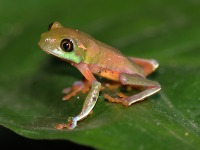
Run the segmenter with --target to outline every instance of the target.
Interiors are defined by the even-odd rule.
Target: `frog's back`
[[[144,72],[143,69],[134,62],[127,57],[126,57],[120,52],[116,49],[108,45],[96,40],[93,40],[93,42],[91,42],[90,47],[87,51],[86,59],[86,63],[90,64],[91,65],[95,65],[102,69],[105,69],[121,73],[133,74],[137,74],[143,76],[144,76]]]

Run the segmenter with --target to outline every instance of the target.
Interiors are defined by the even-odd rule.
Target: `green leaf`
[[[200,47],[199,40],[200,38],[199,1],[171,1],[167,0],[161,1],[156,0],[148,1],[129,1],[117,2],[113,0],[109,1],[70,1],[64,0],[43,2],[36,0],[30,2],[21,0],[21,2],[15,3],[7,1],[1,1],[0,8],[1,19],[0,30],[0,47],[1,61],[0,66],[1,70],[0,77],[0,124],[23,136],[35,139],[64,139],[99,149],[183,149],[199,149],[200,145],[200,97],[199,93],[200,89],[200,63],[199,59],[200,53]],[[152,96],[146,100],[133,105],[127,108],[119,104],[108,103],[101,94],[93,111],[93,114],[78,124],[78,127],[71,131],[65,130],[57,130],[53,127],[59,123],[66,123],[68,116],[73,116],[79,113],[86,95],[79,94],[68,102],[61,102],[62,95],[61,90],[66,87],[69,87],[75,81],[82,79],[81,73],[71,66],[60,60],[44,53],[37,45],[41,33],[47,31],[48,24],[56,20],[59,21],[65,26],[75,28],[90,34],[95,38],[119,49],[127,56],[158,59],[160,67],[148,78],[157,81],[161,84],[162,89],[159,93]]]

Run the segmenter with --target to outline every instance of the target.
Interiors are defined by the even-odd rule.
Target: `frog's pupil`
[[[71,40],[67,39],[63,39],[61,42],[61,46],[62,50],[66,52],[70,52],[73,51],[73,44]]]
[[[68,43],[63,43],[63,47],[66,51],[67,50],[70,48],[70,44]]]
[[[49,31],[50,30],[53,24],[52,22],[50,25],[49,23],[48,30]]]

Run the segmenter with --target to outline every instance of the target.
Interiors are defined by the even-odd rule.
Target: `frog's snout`
[[[45,37],[45,33],[42,33],[40,38],[41,38]]]
[[[46,34],[42,33],[39,41],[38,44],[41,49],[45,49],[44,48],[46,44],[44,43],[46,43],[45,40],[45,35]]]
[[[42,50],[42,39],[41,37],[38,43],[39,46]]]
[[[41,48],[45,48],[43,46],[47,45],[49,43],[49,39],[46,33],[42,33],[40,37],[40,39],[39,43],[38,43]]]

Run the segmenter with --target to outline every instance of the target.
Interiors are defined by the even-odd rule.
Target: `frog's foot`
[[[108,100],[109,102],[116,103],[120,103],[126,106],[130,106],[129,105],[125,100],[125,98],[127,98],[127,96],[126,96],[122,93],[120,92],[119,94],[118,92],[118,96],[121,98],[114,98],[108,95],[109,94],[104,94],[104,98]]]
[[[89,82],[85,80],[86,81],[78,81],[74,82],[74,85],[73,83],[72,87],[67,88],[63,90],[63,93],[67,94],[67,95],[63,97],[64,102],[65,100],[69,100],[70,98],[74,96],[79,92],[82,91],[80,92],[85,93],[89,91],[90,87]]]
[[[55,128],[61,130],[65,128],[70,129],[68,130],[74,129],[77,125],[77,121],[76,117],[72,118],[74,117],[69,117],[68,122],[67,124],[59,124],[55,126]]]
[[[134,103],[136,103],[136,102],[144,100],[144,98],[137,99],[139,98],[137,94],[137,96],[134,95],[130,97],[123,95],[123,93],[120,93],[118,94],[119,98],[114,98],[106,94],[104,94],[104,98],[108,100],[109,102],[116,103],[120,103],[127,107]]]
[[[117,93],[117,95],[121,98],[125,98],[129,97],[125,95],[121,92]]]

